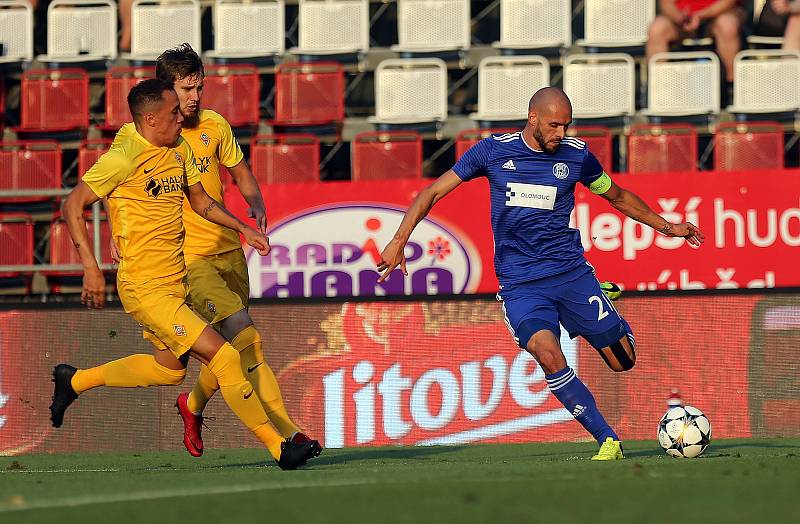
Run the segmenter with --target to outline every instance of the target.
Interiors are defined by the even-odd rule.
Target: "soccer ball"
[[[659,422],[658,431],[658,441],[668,455],[678,458],[695,458],[704,452],[711,440],[711,426],[707,417],[697,408],[690,406],[670,408]]]

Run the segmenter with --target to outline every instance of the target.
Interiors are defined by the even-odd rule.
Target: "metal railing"
[[[32,265],[0,265],[0,273],[70,272],[83,272],[83,266],[79,264],[34,264]],[[101,270],[112,270],[118,267],[114,264],[101,264],[102,258],[101,232],[100,228],[102,204],[98,201],[92,204],[93,252]],[[68,195],[72,189],[29,189],[25,190],[0,190],[0,201],[4,198],[33,197],[59,197]]]

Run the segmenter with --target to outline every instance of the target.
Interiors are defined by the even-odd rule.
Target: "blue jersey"
[[[574,191],[577,181],[589,187],[604,175],[602,167],[583,141],[570,137],[564,138],[556,152],[551,154],[533,149],[524,141],[520,132],[489,136],[470,148],[452,168],[464,182],[482,176],[488,177],[491,199],[491,220],[495,245],[495,271],[502,287],[564,273],[586,264],[579,231],[569,227],[570,215],[574,206]]]

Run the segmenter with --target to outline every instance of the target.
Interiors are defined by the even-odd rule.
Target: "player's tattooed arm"
[[[202,211],[204,218],[208,219],[209,214],[212,210],[213,208],[217,206],[217,202],[216,201],[212,199],[209,203]]]

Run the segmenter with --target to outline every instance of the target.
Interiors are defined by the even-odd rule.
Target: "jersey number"
[[[596,296],[592,296],[587,300],[590,304],[593,302],[597,302],[598,310],[598,322],[607,316],[608,316],[609,312],[604,310],[603,301],[600,297]]]

